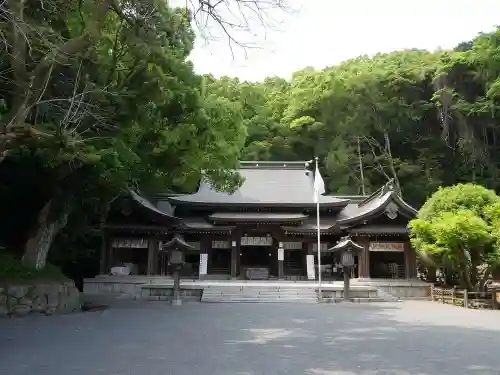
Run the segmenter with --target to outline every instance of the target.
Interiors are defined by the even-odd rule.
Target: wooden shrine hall
[[[313,199],[314,172],[308,162],[242,162],[239,172],[244,179],[242,186],[232,194],[217,191],[202,180],[196,193],[185,195],[159,195],[149,200],[131,191],[129,196],[117,201],[112,208],[107,224],[101,259],[100,274],[153,275],[170,275],[167,253],[162,247],[175,237],[186,242],[181,277],[195,279],[253,279],[316,280],[320,271],[324,280],[340,280],[343,276],[338,253],[328,251],[346,236],[364,249],[357,255],[352,277],[370,279],[411,279],[416,277],[416,256],[409,243],[407,224],[416,214],[416,210],[406,203],[393,183],[389,182],[369,196],[346,196],[320,195],[321,270],[318,266],[316,204]]]

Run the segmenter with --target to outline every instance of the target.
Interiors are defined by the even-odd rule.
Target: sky
[[[372,55],[377,53],[412,48],[435,50],[439,48],[448,49],[463,41],[468,41],[479,33],[493,30],[496,25],[500,25],[500,1],[496,0],[364,0],[287,0],[292,8],[291,12],[274,11],[269,13],[273,27],[265,27],[253,17],[249,21],[251,32],[234,33],[236,40],[258,46],[244,49],[233,44],[232,52],[221,30],[212,25],[209,30],[216,40],[197,37],[195,48],[190,57],[198,74],[210,73],[217,77],[225,75],[258,82],[268,76],[278,76],[289,78],[293,72],[309,66],[321,69],[363,54]]]

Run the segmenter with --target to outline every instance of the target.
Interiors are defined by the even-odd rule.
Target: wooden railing
[[[483,309],[498,309],[500,304],[500,290],[494,289],[487,292],[472,292],[465,289],[451,288],[446,288],[431,286],[431,297],[432,301],[436,301],[445,304],[449,304],[466,308]]]

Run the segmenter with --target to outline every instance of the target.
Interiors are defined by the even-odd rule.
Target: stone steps
[[[379,297],[354,297],[349,299],[348,303],[349,302],[357,303],[368,302],[386,302],[389,300]],[[339,303],[344,302],[344,298],[324,298],[323,302],[326,303]]]
[[[312,288],[298,288],[252,286],[212,286],[204,289],[201,301],[204,302],[245,302],[249,303],[253,302],[258,303],[317,303],[316,291]]]
[[[315,287],[280,286],[242,285],[212,285],[204,288],[201,300],[203,302],[231,302],[264,303],[318,303],[317,296]],[[381,293],[375,288],[358,289],[351,290],[351,297],[348,301],[355,302],[380,302],[394,300],[394,297],[390,296],[385,293]],[[328,291],[323,291],[324,296],[322,302],[329,303],[343,302],[343,292],[341,288]]]

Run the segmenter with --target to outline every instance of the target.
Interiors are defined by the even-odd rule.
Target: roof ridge
[[[297,170],[306,170],[312,161],[240,161],[240,169],[276,169]]]
[[[374,199],[380,197],[384,196],[385,194],[389,192],[396,193],[397,191],[394,186],[394,178],[391,178],[387,183],[383,185],[378,189],[362,201],[359,204],[360,207],[368,203]]]

